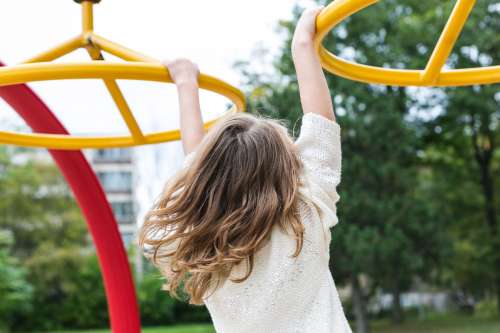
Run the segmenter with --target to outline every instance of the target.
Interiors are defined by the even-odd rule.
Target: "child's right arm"
[[[298,22],[295,31],[292,42],[292,56],[296,71],[302,108],[304,113],[315,113],[334,121],[335,117],[330,92],[320,62],[319,58],[314,48],[314,39],[316,32],[316,17],[322,8],[305,10]]]
[[[180,110],[180,122],[181,138],[184,151],[186,155],[194,151],[203,138],[205,133],[203,126],[199,97],[199,89],[198,82],[199,70],[196,64],[186,59],[179,59],[169,62],[163,62],[167,68],[172,79],[176,85],[178,93],[178,97]]]
[[[297,75],[301,103],[304,114],[300,135],[296,142],[306,175],[309,180],[311,199],[321,211],[322,222],[326,228],[330,228],[338,222],[336,211],[336,204],[339,199],[337,190],[341,177],[341,150],[340,127],[336,122],[330,92],[317,54],[314,48],[314,39],[316,32],[315,25],[316,17],[320,10],[319,8],[312,10],[306,10],[300,18],[295,31],[292,43],[292,53]]]

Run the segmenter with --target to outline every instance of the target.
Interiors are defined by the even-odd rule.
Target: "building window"
[[[114,149],[100,149],[96,151],[94,158],[94,162],[131,162],[132,158],[132,150],[128,148],[116,148]]]
[[[118,172],[98,172],[97,175],[101,182],[106,192],[132,192],[132,173],[125,171],[120,171]]]
[[[123,233],[122,236],[123,241],[126,248],[128,248],[134,241],[134,233]]]
[[[111,205],[116,218],[117,219],[119,223],[134,223],[134,210],[133,203],[129,201],[127,202],[112,202]]]

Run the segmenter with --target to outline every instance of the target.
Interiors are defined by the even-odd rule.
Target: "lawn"
[[[399,326],[394,326],[388,322],[382,321],[374,323],[373,328],[373,333],[500,333],[500,319],[484,319],[450,316],[421,321],[415,320],[410,320]],[[166,327],[144,328],[143,333],[214,333],[212,326],[200,324],[198,325],[187,325]],[[85,331],[59,331],[51,333],[109,333],[109,330],[87,330]]]
[[[150,328],[146,327],[142,329],[142,333],[215,333],[215,331],[212,327],[212,325],[206,324],[193,324],[191,325],[184,325],[164,327],[158,327]],[[110,330],[103,329],[101,330],[90,330],[68,331],[55,331],[50,333],[110,333]]]
[[[469,317],[447,316],[445,317],[437,318],[430,320],[421,321],[415,320],[410,320],[399,326],[395,326],[387,322],[376,322],[373,326],[373,333],[455,333],[500,333],[500,318],[494,319],[482,319]]]

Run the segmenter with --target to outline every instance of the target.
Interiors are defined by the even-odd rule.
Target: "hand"
[[[295,50],[303,46],[312,46],[316,33],[316,18],[323,8],[324,7],[316,7],[314,8],[306,9],[302,14],[297,23],[292,41],[292,50]]]
[[[181,58],[171,61],[163,61],[163,65],[168,69],[170,76],[173,81],[177,86],[187,84],[193,84],[197,85],[198,83],[199,69],[197,65],[188,59]]]

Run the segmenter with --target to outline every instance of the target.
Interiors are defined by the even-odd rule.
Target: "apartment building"
[[[118,149],[106,149],[90,150],[86,152],[88,158],[105,191],[108,200],[111,206],[118,224],[119,229],[126,248],[130,247],[136,235],[137,229],[136,216],[137,218],[138,205],[134,186],[137,178],[137,171],[133,156],[133,150],[129,148],[120,148]]]

